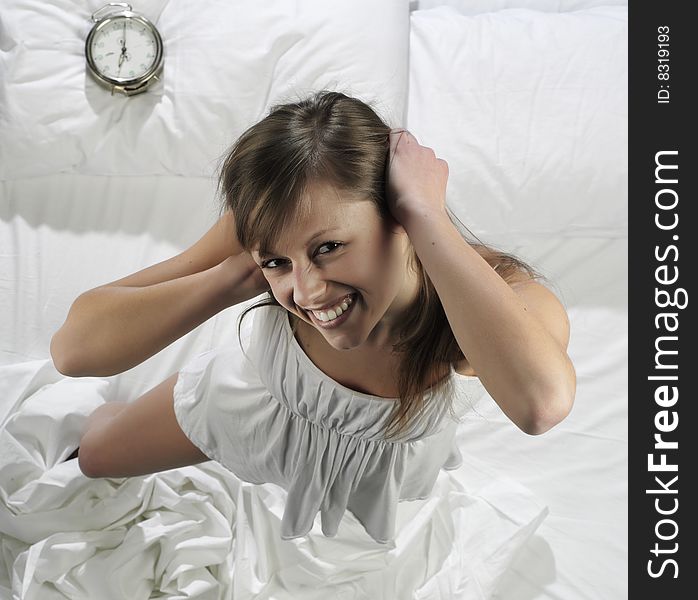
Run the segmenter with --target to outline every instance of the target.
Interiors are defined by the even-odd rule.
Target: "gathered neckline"
[[[292,345],[298,354],[316,374],[328,382],[349,393],[349,394],[370,400],[388,403],[393,402],[399,402],[399,398],[384,397],[361,392],[348,387],[340,383],[331,377],[316,365],[304,350],[296,338],[290,323],[291,313],[285,309],[282,309],[285,315],[282,319],[284,328],[288,334]],[[469,379],[477,379],[476,376],[463,375],[457,372],[451,363],[449,378],[458,377]],[[431,392],[425,392],[426,395]]]

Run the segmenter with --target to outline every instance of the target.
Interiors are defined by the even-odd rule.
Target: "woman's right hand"
[[[239,254],[230,256],[219,264],[220,276],[230,283],[227,287],[230,294],[231,306],[248,300],[270,290],[269,284],[261,269],[256,263],[249,252],[245,251]]]

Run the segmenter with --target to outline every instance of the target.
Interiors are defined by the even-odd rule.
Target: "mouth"
[[[357,293],[353,293],[349,296],[349,300],[344,304],[348,305],[346,310],[342,310],[342,314],[337,316],[333,319],[324,321],[320,320],[312,311],[306,311],[310,318],[313,324],[322,329],[327,329],[327,330],[336,328],[342,325],[349,317],[352,313],[355,307],[358,295]],[[327,315],[328,311],[322,311]]]

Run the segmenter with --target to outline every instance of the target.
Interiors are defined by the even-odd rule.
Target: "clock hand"
[[[124,22],[123,37],[124,42],[123,51],[126,60],[129,61],[130,57],[127,51],[126,42],[126,22]]]
[[[119,66],[121,66],[123,60],[130,61],[130,56],[127,52],[126,41],[126,23],[124,22],[122,37],[121,42],[122,42],[121,55]]]

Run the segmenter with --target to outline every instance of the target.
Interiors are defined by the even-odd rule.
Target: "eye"
[[[342,245],[341,243],[337,242],[330,241],[330,242],[323,243],[319,248],[330,245],[335,246],[328,252],[317,252],[320,254],[325,254],[333,251],[338,247]]]
[[[324,243],[318,247],[316,254],[327,254],[333,252],[337,248],[343,245],[343,244],[339,242],[330,241]],[[269,263],[274,263],[281,259],[269,259],[261,263],[261,268],[272,269],[278,268],[278,266],[272,265]],[[320,249],[327,246],[332,246],[332,248],[325,252],[320,252]]]

